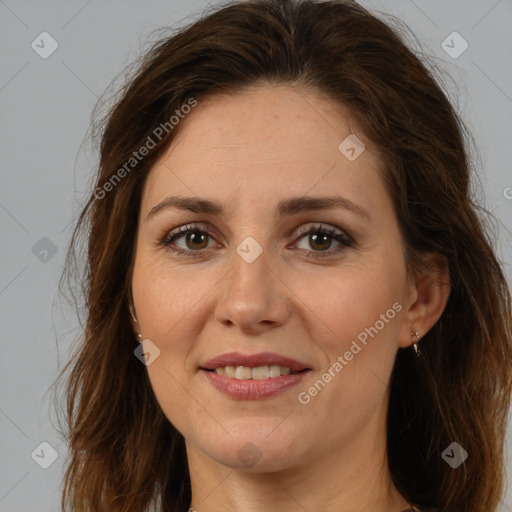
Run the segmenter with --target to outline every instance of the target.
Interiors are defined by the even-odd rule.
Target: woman
[[[511,388],[511,298],[484,221],[470,195],[470,176],[462,123],[429,71],[393,30],[353,1],[254,0],[227,4],[155,45],[145,56],[105,119],[97,183],[75,229],[70,258],[84,232],[89,240],[84,278],[87,312],[84,337],[72,361],[66,390],[70,453],[62,499],[63,510],[81,511],[296,511],[398,512],[412,510],[491,512],[497,509],[503,482],[503,446]]]

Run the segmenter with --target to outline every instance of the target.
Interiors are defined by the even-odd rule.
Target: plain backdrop
[[[197,17],[207,4],[198,0],[107,0],[52,0],[0,0],[0,139],[1,161],[0,216],[1,227],[0,310],[3,356],[0,361],[0,512],[54,512],[59,510],[60,489],[67,448],[55,430],[55,416],[52,410],[50,387],[69,355],[69,348],[80,331],[73,310],[65,308],[56,293],[75,216],[89,188],[97,157],[84,141],[93,107],[109,83],[139,54],[152,30],[165,26],[176,27]],[[480,173],[486,207],[501,221],[499,254],[510,281],[512,206],[512,175],[509,168],[512,157],[512,68],[509,57],[512,46],[512,0],[362,0],[363,6],[394,15],[406,23],[441,70],[447,74],[446,89],[475,136],[482,162]],[[510,488],[502,503],[502,512],[512,512],[512,492]],[[508,454],[512,453],[509,427]],[[508,461],[509,479],[512,470]]]

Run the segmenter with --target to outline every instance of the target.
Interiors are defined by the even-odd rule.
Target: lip
[[[221,355],[209,360],[200,367],[200,371],[216,389],[233,398],[248,400],[255,400],[271,397],[296,385],[312,370],[306,365],[294,359],[277,354],[268,352],[250,355],[246,355],[236,352],[232,352]],[[272,364],[287,367],[296,373],[268,379],[238,379],[225,376],[209,370],[214,370],[219,367],[230,366],[258,367]]]
[[[300,373],[277,377],[259,380],[230,378],[201,368],[200,372],[204,374],[215,388],[225,394],[233,398],[248,400],[256,400],[271,397],[289,388],[298,384],[311,370],[307,370]]]
[[[202,365],[200,369],[213,370],[219,367],[230,366],[238,366],[255,367],[269,365],[277,365],[290,368],[292,371],[299,372],[306,369],[310,369],[309,366],[291,358],[276,353],[266,352],[256,354],[248,355],[237,352],[231,352],[220,355],[209,360]]]

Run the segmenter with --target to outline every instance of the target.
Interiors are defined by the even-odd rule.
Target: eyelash
[[[314,258],[324,258],[331,257],[353,246],[354,242],[352,238],[347,235],[342,231],[326,227],[321,224],[317,226],[311,226],[305,229],[301,229],[298,234],[300,239],[311,233],[326,235],[331,238],[337,241],[341,244],[337,249],[326,251],[309,251],[302,249],[298,250],[308,252]],[[175,248],[170,245],[176,240],[180,238],[185,234],[192,233],[206,234],[212,238],[215,234],[210,230],[209,226],[200,229],[197,224],[190,224],[179,227],[167,234],[160,240],[159,245],[163,246],[167,249],[178,255],[183,256],[199,257],[204,255],[205,249],[191,251]]]

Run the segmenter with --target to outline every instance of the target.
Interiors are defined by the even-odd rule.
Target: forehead
[[[177,135],[171,146],[168,156],[172,152],[176,156],[194,146],[196,157],[202,153],[218,152],[220,159],[225,152],[233,158],[237,154],[244,156],[255,155],[259,162],[264,161],[266,155],[292,158],[300,156],[313,157],[320,151],[327,148],[336,149],[340,141],[340,135],[352,133],[350,116],[344,107],[315,93],[283,86],[260,86],[253,87],[233,95],[218,95],[207,97],[199,102],[197,107],[181,121]]]
[[[235,199],[264,204],[271,197],[277,196],[332,195],[335,191],[367,203],[375,200],[375,195],[386,193],[379,175],[381,165],[375,150],[356,127],[344,107],[314,93],[282,86],[266,86],[249,89],[234,95],[220,95],[208,97],[198,102],[197,106],[181,120],[174,140],[153,167],[147,178],[142,207],[147,209],[170,193],[203,197],[215,195],[228,204]],[[366,147],[355,160],[349,160],[340,148],[340,143],[353,135],[364,141]]]

